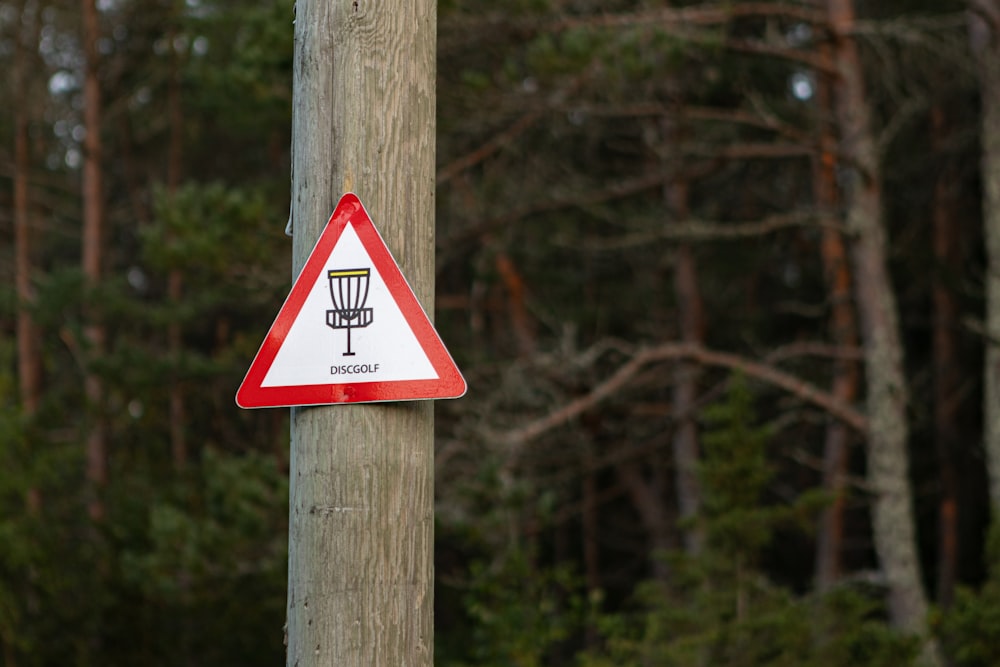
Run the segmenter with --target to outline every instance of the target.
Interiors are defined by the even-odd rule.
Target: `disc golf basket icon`
[[[326,325],[334,329],[347,329],[347,350],[342,356],[355,356],[351,349],[351,330],[357,328],[365,328],[373,322],[373,309],[364,307],[367,300],[370,280],[370,268],[357,269],[327,270],[331,297],[334,308],[326,311]]]

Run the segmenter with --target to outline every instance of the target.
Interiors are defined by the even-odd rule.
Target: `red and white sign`
[[[465,394],[466,383],[357,196],[348,193],[342,197],[281,308],[235,397],[238,405],[244,408],[455,398]]]

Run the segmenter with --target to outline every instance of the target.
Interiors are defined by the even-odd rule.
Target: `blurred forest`
[[[437,327],[470,384],[466,398],[436,404],[436,664],[447,666],[735,666],[1000,665],[1000,535],[990,532],[991,508],[1000,506],[1000,37],[1000,0],[438,0]],[[0,0],[0,665],[280,665],[287,560],[288,410],[239,411],[233,395],[290,286],[289,191],[293,0]]]

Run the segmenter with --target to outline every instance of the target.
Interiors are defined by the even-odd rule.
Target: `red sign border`
[[[236,394],[236,404],[243,408],[281,407],[454,398],[463,396],[467,389],[465,380],[403,275],[359,198],[354,193],[347,193],[341,198],[268,332]],[[262,383],[311,291],[348,224],[352,225],[354,230],[438,376],[438,379],[318,384],[263,387]]]

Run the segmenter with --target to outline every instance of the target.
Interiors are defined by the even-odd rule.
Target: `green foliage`
[[[25,414],[17,394],[16,376],[7,370],[13,367],[13,340],[0,338],[0,643],[10,649],[9,655],[25,657],[17,664],[28,665],[58,664],[57,655],[70,662],[74,643],[83,637],[82,606],[71,602],[88,599],[97,606],[103,598],[88,589],[87,574],[93,572],[94,549],[88,547],[68,549],[67,544],[79,544],[82,536],[80,517],[84,512],[75,491],[82,465],[82,452],[74,442],[60,441],[52,436],[50,425],[57,422],[71,428],[72,422],[54,396],[45,396],[36,415]],[[79,634],[59,632],[59,627],[81,627]]]
[[[879,605],[860,593],[843,588],[829,594],[799,597],[767,581],[761,572],[745,571],[738,589],[728,589],[690,562],[676,565],[691,578],[688,586],[649,584],[641,589],[637,599],[643,606],[640,612],[602,619],[600,627],[606,639],[605,650],[582,654],[580,663],[586,667],[627,667],[650,664],[683,667],[694,664],[740,667],[784,666],[837,667],[845,664],[884,667],[909,664],[919,647],[914,639],[899,635],[883,622]]]
[[[794,507],[772,507],[763,503],[763,492],[773,473],[765,455],[770,429],[754,424],[753,395],[739,376],[732,379],[726,399],[705,411],[704,456],[701,471],[705,506],[699,520],[708,535],[702,554],[671,553],[666,555],[670,575],[666,580],[649,582],[636,589],[636,610],[602,618],[599,626],[605,639],[605,649],[583,654],[580,663],[586,667],[650,665],[683,667],[702,664],[717,667],[838,667],[845,664],[884,667],[904,664],[916,654],[916,642],[889,629],[882,621],[878,603],[846,588],[826,595],[815,594],[800,596],[772,582],[756,564],[778,528],[801,510]]]
[[[281,574],[285,568],[287,535],[274,522],[275,509],[287,505],[287,478],[271,458],[257,454],[229,456],[210,449],[204,452],[199,472],[202,478],[195,490],[195,503],[190,508],[171,500],[158,501],[148,507],[147,548],[140,551],[127,551],[122,560],[126,580],[147,594],[168,599],[185,591],[181,589],[203,588],[205,592],[258,573]]]
[[[187,60],[184,72],[186,83],[199,92],[188,105],[198,122],[186,128],[196,146],[204,142],[204,161],[220,171],[208,176],[200,167],[194,171],[210,178],[241,170],[264,170],[253,179],[271,186],[284,170],[287,184],[287,165],[276,165],[271,147],[275,141],[287,146],[290,130],[293,22],[294,16],[293,3],[288,0],[268,0],[255,3],[214,3],[185,17],[184,28],[192,44],[200,37],[206,40],[207,50],[203,56],[193,55]],[[232,160],[240,163],[235,169]]]
[[[773,510],[761,506],[762,495],[773,474],[766,457],[769,432],[767,426],[754,426],[753,396],[743,379],[737,376],[733,381],[726,401],[709,407],[703,414],[706,430],[701,437],[705,455],[699,471],[704,491],[703,521],[712,547],[720,553],[742,559],[754,557],[771,539],[776,517]]]
[[[22,304],[6,279],[0,291],[0,664],[24,666],[136,664],[274,664],[281,661],[287,550],[287,474],[278,453],[288,417],[274,414],[241,414],[233,405],[233,392],[288,287],[291,244],[283,232],[288,206],[287,148],[290,113],[292,14],[290,2],[242,3],[208,1],[184,3],[120,2],[102,9],[101,85],[108,132],[104,133],[105,251],[101,283],[86,287],[80,268],[78,173],[62,158],[78,147],[78,90],[48,100],[32,117],[32,299]],[[27,308],[38,327],[44,390],[36,414],[23,414],[17,392],[12,335],[18,307]],[[78,69],[78,20],[71,9],[42,3],[37,13],[48,42],[40,50],[53,71],[39,71],[34,84],[42,89],[56,68]],[[108,435],[109,482],[99,493],[109,514],[96,525],[87,519],[84,455],[87,434],[100,419]],[[169,404],[174,390],[184,398],[182,432],[188,447],[188,465],[180,471],[169,453],[175,420]],[[0,176],[0,218],[4,223],[1,264],[5,280],[13,271],[8,180]],[[183,185],[170,189],[161,185],[169,148],[178,148]],[[83,399],[83,374],[96,373],[103,381],[104,400],[100,406]],[[96,355],[83,331],[96,319],[104,325],[104,350]],[[176,92],[183,116],[179,125],[167,112],[167,99]],[[179,331],[179,345],[169,344],[167,330]],[[171,286],[171,275],[181,278],[179,294]],[[0,3],[3,17],[16,8]]]
[[[113,536],[120,554],[117,588],[119,604],[131,600],[145,600],[146,610],[117,627],[117,632],[142,637],[144,641],[133,646],[131,657],[136,662],[146,662],[155,655],[157,664],[184,664],[194,656],[214,665],[233,661],[244,664],[258,660],[280,661],[281,653],[279,640],[287,570],[287,523],[283,518],[287,504],[287,476],[272,457],[257,453],[233,455],[207,448],[194,476],[155,492],[135,475],[116,492]],[[166,659],[175,645],[177,657]],[[242,628],[236,634],[226,628]]]
[[[966,587],[957,592],[953,606],[949,609],[939,612],[938,631],[945,649],[953,658],[957,667],[994,667],[1000,664],[1000,645],[996,640],[997,629],[1000,625],[1000,522],[994,521],[989,534],[986,552],[988,571],[988,577],[978,590]]]
[[[217,279],[228,273],[245,271],[245,267],[266,262],[268,258],[263,240],[275,241],[279,239],[280,227],[270,218],[261,193],[238,188],[229,188],[220,183],[202,184],[189,183],[171,194],[161,187],[154,191],[154,224],[143,228],[140,233],[145,258],[151,269],[162,272],[178,268],[198,284]]]
[[[438,663],[450,667],[538,667],[549,664],[559,652],[561,644],[574,636],[581,629],[586,613],[586,605],[580,590],[580,582],[570,567],[563,566],[540,569],[535,565],[533,556],[521,550],[512,549],[503,555],[490,561],[475,561],[468,568],[468,578],[462,587],[464,609],[470,629],[468,633],[448,642],[439,653]]]
[[[20,636],[18,631],[22,620],[22,606],[20,602],[23,592],[14,573],[23,571],[34,557],[34,543],[25,532],[23,511],[5,511],[0,516],[0,639],[4,644],[13,643],[22,651],[25,647],[25,638]],[[0,441],[6,445],[0,454],[0,507],[14,509],[19,501],[23,502],[25,481],[23,456],[25,447],[24,427],[16,400],[14,374],[3,370],[9,368],[13,353],[12,346],[0,341]]]
[[[575,652],[580,667],[687,666],[703,664],[724,667],[839,667],[847,664],[868,667],[892,667],[909,662],[916,654],[919,642],[888,627],[880,599],[848,586],[825,593],[798,594],[772,581],[760,565],[762,553],[772,546],[777,531],[793,529],[804,520],[812,521],[819,506],[814,493],[805,493],[788,504],[768,502],[767,490],[775,474],[767,452],[774,428],[757,423],[753,391],[739,375],[730,379],[727,397],[702,411],[704,456],[700,472],[704,495],[703,511],[694,522],[705,531],[706,541],[701,554],[663,553],[669,576],[637,586],[628,609],[612,613],[598,611],[604,597],[597,590],[587,597],[569,567],[540,567],[530,548],[508,547],[490,560],[474,560],[459,578],[463,613],[460,634],[440,638],[438,656],[444,665],[531,666],[559,664],[586,635],[599,637],[599,644]],[[489,480],[495,513],[508,500],[515,507],[524,502],[526,490],[511,496]],[[449,590],[457,586],[449,575]]]

